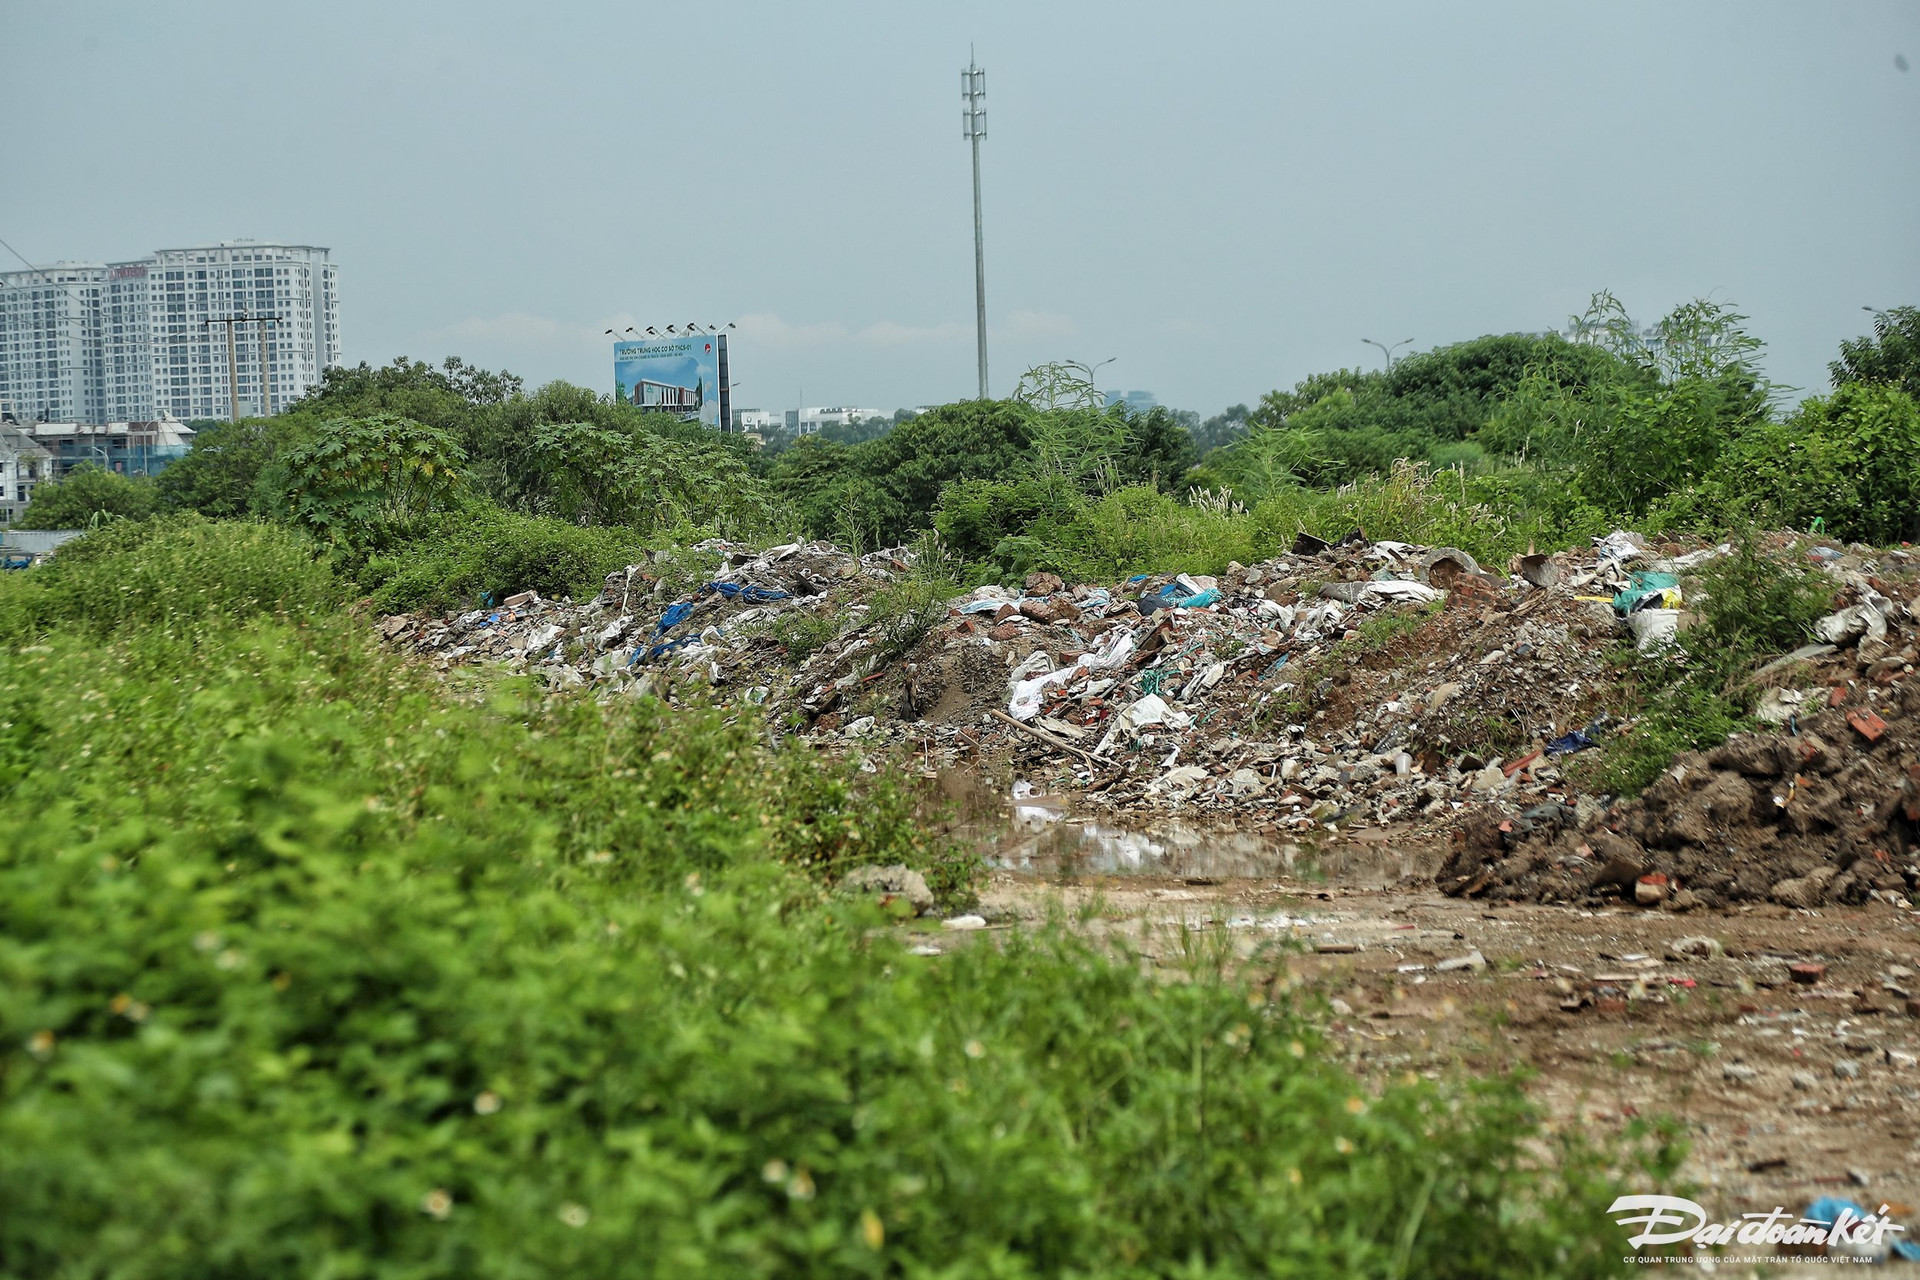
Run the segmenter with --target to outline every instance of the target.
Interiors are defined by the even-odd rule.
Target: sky
[[[982,144],[990,393],[1008,395],[1022,370],[1050,360],[1108,361],[1096,381],[1207,415],[1325,369],[1380,366],[1369,338],[1413,352],[1487,333],[1555,329],[1607,288],[1643,323],[1696,296],[1744,311],[1774,380],[1818,394],[1839,340],[1868,331],[1866,308],[1920,303],[1920,10],[1912,0],[1542,3],[902,3],[501,3],[0,0],[0,236],[34,263],[107,260],[238,237],[329,246],[340,269],[343,343],[349,362],[444,357],[612,390],[611,327],[730,322],[735,405],[894,407],[964,399],[976,391],[970,158],[960,130],[960,73],[972,47],[987,72],[988,139]]]

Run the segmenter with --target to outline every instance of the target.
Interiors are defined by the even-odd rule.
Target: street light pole
[[[970,65],[963,73],[963,135],[970,143],[972,155],[974,243],[975,248],[978,397],[983,400],[988,399],[987,339],[985,329],[985,297],[980,162],[980,141],[986,137],[985,72],[975,64],[970,48]]]
[[[1411,344],[1413,339],[1403,340],[1394,344],[1390,347],[1375,340],[1362,338],[1361,342],[1381,349],[1386,360],[1386,367],[1390,371],[1393,361],[1393,353],[1398,347]]]

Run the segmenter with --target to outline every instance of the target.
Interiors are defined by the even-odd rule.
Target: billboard
[[[730,429],[730,397],[727,384],[728,362],[725,335],[692,333],[682,335],[614,343],[614,368],[617,397],[638,407],[669,412],[723,431]]]

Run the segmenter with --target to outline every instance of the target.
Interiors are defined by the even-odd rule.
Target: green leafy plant
[[[1803,529],[1821,519],[1829,531],[1843,538],[1883,544],[1920,537],[1920,409],[1904,390],[1881,383],[1847,383],[1829,397],[1810,397],[1789,420],[1756,428],[1734,445],[1707,487],[1711,499],[1724,509],[1739,504],[1773,522]]]
[[[364,539],[369,528],[404,524],[448,505],[459,490],[464,452],[450,432],[384,411],[363,417],[330,419],[320,425],[312,439],[286,454],[284,461],[288,515],[295,522],[333,541]]]
[[[43,481],[34,486],[30,503],[14,526],[22,529],[45,530],[87,529],[112,520],[146,520],[153,515],[159,503],[154,482],[146,477],[131,477],[106,470],[91,461],[77,466],[62,479]]]

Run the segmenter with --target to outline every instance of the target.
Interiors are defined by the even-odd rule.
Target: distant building
[[[1105,405],[1125,404],[1133,412],[1143,412],[1159,406],[1158,398],[1150,392],[1139,390],[1123,392],[1117,389],[1102,392]]]
[[[757,409],[736,409],[733,414],[734,425],[744,432],[761,432],[779,429],[785,425],[785,416],[782,412]]]
[[[73,422],[49,422],[30,424],[21,429],[48,454],[53,478],[64,477],[76,467],[89,461],[105,470],[132,475],[153,475],[188,452],[195,432],[175,421],[120,422],[96,425]]]
[[[891,414],[883,411],[841,406],[802,408],[792,418],[798,435],[814,434],[829,426],[849,426],[856,422],[871,418],[883,418],[891,420]]]
[[[241,415],[278,412],[318,383],[327,368],[341,364],[337,270],[326,248],[244,241],[160,251],[140,260],[109,264],[77,263],[0,273],[0,409],[20,422],[149,422],[162,419],[227,418],[237,401]],[[228,366],[228,318],[272,316],[275,322],[248,320],[233,326],[232,368]]]
[[[0,425],[0,525],[11,525],[30,502],[33,489],[38,482],[52,475],[53,455],[24,431],[10,425]]]

